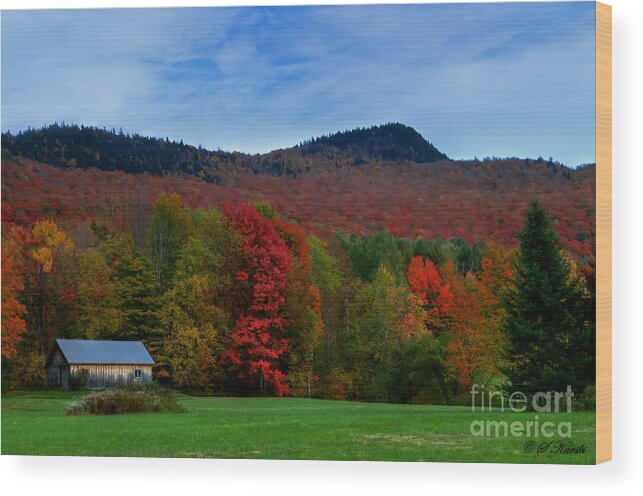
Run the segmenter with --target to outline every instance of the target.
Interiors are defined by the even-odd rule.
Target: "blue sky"
[[[453,159],[490,156],[553,157],[571,166],[595,160],[594,111],[595,77],[594,2],[527,3],[215,8],[2,11],[2,129],[11,131],[62,121],[109,127],[174,139],[211,148],[256,152],[291,146],[306,138],[349,128],[398,121],[412,126]]]

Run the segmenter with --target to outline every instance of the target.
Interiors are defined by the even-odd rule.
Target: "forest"
[[[517,248],[452,239],[402,238],[384,229],[370,236],[337,232],[327,240],[308,232],[264,200],[206,208],[187,208],[177,193],[160,193],[156,199],[144,243],[136,244],[131,232],[97,219],[91,222],[89,240],[81,247],[52,219],[43,218],[30,225],[4,225],[2,235],[2,328],[3,386],[16,389],[42,388],[45,384],[44,360],[55,338],[142,340],[156,359],[155,378],[160,383],[191,393],[226,395],[269,395],[394,402],[450,403],[459,401],[475,382],[490,389],[563,390],[569,384],[577,391],[590,391],[594,381],[594,270],[590,264],[579,265],[563,246],[540,202],[529,205]]]
[[[191,393],[223,395],[269,395],[394,402],[445,403],[462,402],[473,383],[491,390],[564,390],[568,384],[591,400],[594,381],[595,235],[595,165],[570,169],[550,159],[489,158],[453,162],[410,127],[395,123],[312,138],[292,148],[258,155],[213,151],[171,141],[82,126],[59,125],[2,136],[2,387],[25,389],[44,387],[44,360],[55,338],[143,340],[157,362],[154,373],[157,382]]]
[[[190,175],[158,176],[117,171],[66,169],[4,153],[2,163],[2,221],[6,224],[30,225],[43,217],[54,218],[84,246],[83,232],[89,232],[88,221],[101,219],[133,234],[137,244],[144,245],[155,199],[160,192],[177,192],[189,208],[223,207],[229,203],[250,202],[258,198],[269,201],[286,217],[294,220],[306,230],[327,239],[337,230],[363,235],[372,235],[383,229],[405,238],[460,238],[470,243],[490,241],[506,246],[518,247],[518,234],[523,222],[523,213],[531,199],[537,198],[545,206],[563,243],[576,258],[591,262],[595,252],[595,165],[590,165],[574,170],[567,170],[546,161],[508,159],[461,163],[443,162],[424,164],[390,162],[380,164],[370,163],[347,169],[328,164],[320,171],[295,177],[242,174],[230,184],[213,184]]]

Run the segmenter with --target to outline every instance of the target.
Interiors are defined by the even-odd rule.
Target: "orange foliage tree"
[[[73,243],[65,233],[59,229],[56,223],[50,219],[36,222],[32,230],[23,238],[24,242],[23,251],[25,255],[25,283],[27,287],[25,303],[28,310],[29,320],[38,338],[41,356],[45,356],[48,351],[54,337],[56,329],[53,323],[57,308],[63,309],[71,306],[67,304],[76,297],[75,290],[63,281],[62,272],[58,266],[64,256],[70,253],[73,248]]]
[[[462,390],[469,390],[474,382],[488,383],[499,377],[504,360],[507,339],[502,330],[506,313],[500,301],[511,280],[513,252],[490,242],[482,252],[481,271],[476,274],[469,273],[464,277],[458,274],[452,262],[448,262],[442,269],[443,278],[450,286],[453,296],[453,302],[450,318],[448,342],[446,349],[446,364],[455,376]]]
[[[19,259],[22,257],[15,238],[9,238],[4,240],[2,248],[1,276],[2,284],[2,355],[8,358],[15,356],[17,345],[26,329],[26,324],[25,320],[26,308],[19,300],[19,293],[24,290],[23,274],[21,273]]]
[[[288,322],[288,338],[290,342],[290,348],[288,353],[284,355],[284,367],[288,372],[288,378],[289,394],[297,396],[311,396],[314,383],[319,379],[313,370],[314,350],[319,346],[323,332],[323,323],[321,315],[321,299],[319,290],[312,284],[311,269],[310,248],[307,242],[305,232],[298,226],[274,216],[272,222],[279,237],[285,241],[291,260],[290,268],[288,272],[289,289],[284,308],[284,312]]]

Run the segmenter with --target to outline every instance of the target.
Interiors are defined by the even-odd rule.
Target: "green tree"
[[[389,401],[393,400],[393,363],[394,359],[393,350],[403,342],[413,337],[425,334],[424,317],[420,301],[404,286],[398,286],[394,277],[384,266],[380,266],[371,282],[358,282],[352,309],[354,317],[353,338],[349,348],[351,355],[352,369],[357,387],[363,397],[370,400]]]
[[[210,393],[221,390],[224,372],[220,364],[220,356],[229,333],[230,316],[226,308],[227,298],[226,289],[229,285],[229,274],[225,273],[226,260],[230,258],[227,251],[232,244],[228,242],[227,228],[218,209],[191,211],[196,235],[185,243],[179,252],[172,286],[165,295],[165,303],[162,313],[162,322],[167,335],[164,345],[164,361],[167,365],[167,370],[161,371],[161,375],[171,379],[173,384],[182,389]]]
[[[444,365],[444,348],[437,337],[431,333],[425,333],[414,336],[393,346],[391,353],[391,381],[393,385],[390,395],[392,401],[400,402],[449,403],[451,398],[451,393]]]
[[[399,238],[387,231],[382,231],[372,236],[362,236],[352,235],[348,237],[340,236],[342,246],[350,255],[355,275],[366,282],[372,280],[380,266],[384,266],[397,282],[402,282],[405,278],[405,262]]]
[[[313,283],[320,291],[322,295],[330,295],[338,289],[341,283],[342,275],[335,257],[329,252],[325,241],[312,234],[307,236],[307,242],[310,249],[311,271],[311,278]]]
[[[166,289],[169,285],[173,276],[176,261],[179,251],[192,232],[192,224],[190,216],[184,210],[180,196],[176,193],[172,194],[161,193],[157,198],[151,223],[148,233],[149,248],[157,284]]]
[[[350,326],[350,307],[354,290],[349,256],[340,248],[338,240],[330,247],[327,242],[311,234],[306,238],[310,251],[311,272],[310,276],[314,286],[318,289],[321,302],[321,311],[323,330],[318,348],[315,352],[313,369],[320,375],[322,382],[323,395],[329,394],[335,398],[343,398],[350,394],[346,386],[350,379],[349,374],[343,370],[345,366],[343,358],[345,349],[343,345],[342,335]],[[335,248],[341,260],[330,250]],[[341,393],[336,390],[341,389]]]
[[[109,337],[118,340],[140,340],[145,343],[154,358],[160,355],[164,335],[159,319],[159,313],[161,305],[160,292],[152,264],[142,251],[134,245],[133,241],[128,237],[117,243],[120,249],[113,263],[112,269],[114,274],[115,294],[118,301],[118,308],[120,315],[120,326],[113,331]]]
[[[513,287],[505,298],[507,317],[505,330],[510,342],[508,358],[511,364],[505,371],[512,383],[511,388],[530,394],[540,391],[565,391],[568,384],[578,393],[595,381],[594,365],[595,353],[595,326],[587,317],[585,300],[588,295],[582,280],[576,272],[573,263],[563,250],[546,212],[540,203],[534,201],[527,210],[525,223],[520,235],[521,247]]]
[[[319,292],[316,287],[311,284],[309,271],[305,270],[300,260],[293,259],[288,275],[289,288],[284,309],[285,316],[288,321],[287,335],[290,340],[290,348],[282,359],[288,372],[289,394],[293,396],[309,396],[313,393],[314,371],[313,362],[315,350],[319,347],[323,332],[323,323],[320,315],[321,307]]]
[[[209,274],[211,287],[217,304],[233,315],[237,309],[234,304],[233,291],[234,277],[239,269],[243,256],[240,237],[228,224],[222,213],[216,208],[194,210],[192,214],[195,236],[188,241],[181,251],[177,262],[176,277],[185,277],[185,273],[193,274],[202,273]]]
[[[272,220],[273,219],[279,217],[279,213],[271,202],[265,200],[259,199],[252,200],[252,204],[259,213],[268,219]]]

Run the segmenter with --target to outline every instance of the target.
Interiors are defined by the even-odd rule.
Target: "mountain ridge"
[[[338,132],[306,141],[291,147],[258,154],[212,150],[178,141],[141,135],[137,133],[129,134],[110,129],[64,123],[50,125],[13,134],[9,132],[2,133],[2,148],[13,156],[20,156],[65,169],[87,169],[93,167],[108,171],[121,170],[132,173],[148,173],[154,175],[174,175],[180,173],[195,175],[208,182],[222,184],[241,171],[262,175],[292,176],[327,167],[335,168],[360,166],[365,163],[381,161],[427,163],[450,159],[412,127],[399,123],[392,123]]]
[[[352,150],[356,153],[391,161],[407,160],[418,163],[428,163],[440,160],[448,160],[447,155],[440,151],[412,127],[396,122],[342,131],[312,139],[299,145],[304,154],[311,154],[322,151],[324,147],[333,147],[345,150]]]

